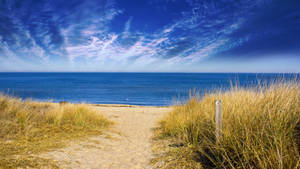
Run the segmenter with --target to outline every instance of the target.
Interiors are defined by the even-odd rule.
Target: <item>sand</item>
[[[168,107],[153,107],[133,106],[111,105],[94,105],[93,107],[100,112],[116,123],[111,129],[100,136],[90,138],[83,141],[72,142],[68,147],[58,150],[41,154],[40,157],[51,159],[57,161],[61,168],[71,168],[94,169],[144,169],[153,168],[148,164],[153,156],[151,149],[151,139],[153,135],[153,129],[157,127],[157,123],[165,113],[172,109]]]

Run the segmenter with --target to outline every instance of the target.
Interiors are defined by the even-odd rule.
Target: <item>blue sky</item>
[[[294,0],[155,0],[67,0],[0,0],[0,71],[61,71],[140,72],[273,72],[300,72],[300,0]]]

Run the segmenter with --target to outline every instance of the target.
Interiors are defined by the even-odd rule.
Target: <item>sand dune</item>
[[[66,147],[66,148],[43,154],[40,156],[58,161],[61,168],[80,168],[84,169],[93,168],[99,168],[103,169],[107,168],[114,169],[127,169],[134,168],[139,169],[150,168],[149,163],[152,156],[151,149],[151,138],[153,133],[152,130],[157,124],[158,120],[167,112],[171,110],[171,108],[165,107],[151,107],[135,106],[113,105],[94,105],[93,107],[98,111],[103,113],[112,120],[116,122],[113,128],[108,132],[101,136],[90,138],[89,139],[70,143],[70,146]]]

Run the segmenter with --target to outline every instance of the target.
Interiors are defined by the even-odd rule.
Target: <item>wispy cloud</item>
[[[300,28],[299,15],[299,2],[295,0],[285,3],[279,0],[263,2],[259,0],[235,2],[227,1],[208,1],[192,0],[180,1],[176,0],[168,1],[152,1],[148,3],[140,2],[135,4],[137,8],[132,8],[131,4],[127,6],[120,6],[120,2],[110,1],[82,1],[78,0],[70,1],[63,1],[59,0],[49,1],[44,0],[38,1],[12,1],[0,1],[0,70],[16,69],[23,66],[30,70],[41,70],[45,68],[49,71],[55,64],[57,69],[70,70],[77,68],[83,71],[112,71],[116,70],[139,71],[166,71],[187,70],[193,64],[197,70],[197,65],[219,58],[228,58],[232,59],[245,56],[250,59],[254,56],[262,56],[261,51],[266,52],[266,57],[271,51],[288,52],[300,53],[297,47],[300,37],[298,29]],[[148,11],[154,12],[144,14],[143,10]],[[129,12],[134,9],[139,12]],[[150,25],[154,22],[158,25]],[[159,12],[161,18],[157,17]]]

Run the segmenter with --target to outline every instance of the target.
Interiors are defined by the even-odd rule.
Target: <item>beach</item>
[[[282,80],[280,74],[258,74],[263,80],[259,86],[260,80],[255,78],[256,74],[237,74],[240,80],[232,85],[225,75],[234,78],[234,74],[164,74],[131,73],[126,74],[116,73],[112,74],[98,73],[83,74],[77,73],[62,74],[58,73],[28,73],[20,74],[1,73],[0,78],[0,107],[0,168],[126,168],[196,168],[230,168],[229,166],[249,168],[296,168],[300,165],[299,154],[299,81],[290,74],[284,74],[289,78]],[[222,139],[216,141],[215,103],[216,99],[222,102]],[[172,100],[178,93],[179,99]],[[194,85],[200,90],[192,90]]]
[[[219,1],[207,0],[87,0],[0,0],[0,169],[300,169],[300,16],[300,0],[247,0],[241,1],[223,0]]]
[[[152,167],[148,164],[153,156],[151,150],[151,140],[153,136],[153,129],[158,126],[157,122],[168,112],[171,111],[172,107],[160,107],[140,106],[118,105],[92,105],[93,108],[115,122],[114,126],[102,135],[82,140],[71,142],[68,147],[45,153],[39,155],[40,157],[55,160],[61,168],[80,168],[84,169],[93,168],[118,168],[120,169],[133,168],[139,169]]]
[[[0,95],[1,135],[0,144],[0,168],[60,168],[64,169],[77,168],[81,169],[104,168],[120,169],[185,168],[195,169],[206,168],[231,168],[238,168],[247,166],[243,168],[280,168],[299,168],[299,118],[299,105],[300,97],[299,83],[295,81],[274,83],[268,86],[258,86],[251,88],[233,88],[228,92],[218,92],[205,95],[201,98],[192,95],[187,103],[170,106],[145,106],[114,104],[76,104],[65,101],[60,103],[46,102],[36,102],[8,96]],[[215,116],[216,110],[216,102],[221,103],[222,123],[222,129],[217,140]],[[251,156],[254,152],[257,156]]]

